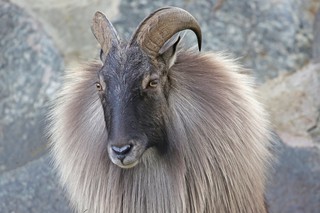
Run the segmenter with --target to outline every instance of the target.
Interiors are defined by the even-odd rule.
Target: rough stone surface
[[[112,20],[118,13],[118,5],[120,0],[57,0],[13,0],[11,1],[26,9],[43,24],[43,26],[48,33],[53,37],[58,48],[64,55],[67,64],[74,62],[84,61],[92,58],[98,55],[98,46],[96,41],[90,30],[91,21],[94,14],[97,10],[104,12]]]
[[[52,171],[52,167],[47,156],[44,156],[37,160],[32,162],[21,168],[8,172],[0,177],[0,212],[3,213],[71,213],[67,200],[62,190],[58,185],[56,176]]]
[[[43,135],[43,130],[46,108],[48,102],[53,95],[58,83],[57,72],[63,69],[61,57],[54,46],[52,41],[44,32],[37,22],[21,9],[14,5],[2,0],[0,1],[0,80],[0,173],[21,166],[27,162],[40,156],[46,151],[46,141]]]
[[[307,140],[313,140],[320,143],[319,136],[320,138],[320,92],[320,64],[311,64],[300,70],[291,74],[284,74],[267,82],[260,87],[260,91],[268,110],[271,115],[272,123],[279,134],[284,136],[289,134],[305,139],[299,140],[287,140],[292,143],[300,141],[302,145]]]
[[[313,49],[313,60],[319,63],[320,63],[320,9],[319,9],[316,16],[314,23],[313,33],[314,35],[314,39],[312,47]]]
[[[315,147],[299,148],[291,147],[281,143],[277,148],[277,151],[279,155],[278,162],[272,175],[273,178],[268,188],[267,201],[268,199],[270,213],[318,213],[320,208],[320,183],[319,179],[320,175],[320,149]]]

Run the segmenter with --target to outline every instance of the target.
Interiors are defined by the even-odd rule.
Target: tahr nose
[[[123,160],[126,156],[131,150],[133,146],[134,145],[128,144],[127,145],[121,146],[112,145],[111,148],[112,150],[116,155],[118,159]]]

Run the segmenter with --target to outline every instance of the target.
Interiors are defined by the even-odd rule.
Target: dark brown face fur
[[[165,94],[169,85],[165,70],[165,66],[161,69],[155,67],[148,62],[149,58],[137,47],[130,47],[128,48],[114,47],[104,59],[104,64],[98,75],[97,87],[103,108],[108,136],[106,140],[109,156],[112,162],[123,168],[129,168],[136,165],[146,149],[154,147],[161,153],[165,152],[167,145],[166,133],[164,126],[164,122],[168,105]]]

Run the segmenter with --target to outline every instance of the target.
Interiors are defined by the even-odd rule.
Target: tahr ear
[[[159,51],[159,57],[161,57],[167,66],[169,70],[174,64],[176,60],[176,55],[177,47],[180,41],[180,36],[175,36],[177,37],[174,37],[169,40],[163,45]]]
[[[96,12],[93,19],[91,27],[91,29],[93,33],[101,47],[102,53],[101,51],[100,56],[102,59],[102,54],[107,55],[111,48],[111,47],[115,47],[119,45],[119,39],[116,31],[111,23],[102,12]]]

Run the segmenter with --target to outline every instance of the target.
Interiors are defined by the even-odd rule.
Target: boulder
[[[62,59],[52,40],[44,31],[37,21],[19,7],[6,1],[0,0],[0,82],[0,174],[5,171],[19,167],[30,161],[39,157],[46,151],[47,141],[44,135],[44,129],[46,109],[58,86],[58,73],[62,71],[63,67]]]
[[[23,8],[24,8],[40,21],[48,34],[53,37],[58,48],[63,54],[67,65],[90,59],[98,55],[98,45],[94,37],[91,32],[90,27],[93,16],[96,11],[104,12],[112,21],[118,14],[118,7],[120,0],[67,0],[69,1],[61,0],[32,0],[32,4],[30,4],[30,0],[10,0]]]
[[[52,169],[49,158],[46,154],[40,158],[32,162],[28,163],[23,167],[7,172],[0,177],[0,208],[2,213],[70,213],[72,212],[68,204],[68,200],[64,194],[64,190],[58,185],[57,178]]]
[[[320,149],[314,146],[312,147],[295,147],[289,146],[280,142],[277,147],[278,158],[274,168],[274,170],[270,176],[271,177],[269,185],[267,188],[267,200],[270,213],[318,213],[320,208],[320,184],[319,180],[320,174]]]
[[[320,64],[309,64],[309,65],[294,73],[287,74],[283,74],[276,78],[268,81],[260,87],[260,95],[263,99],[271,116],[272,123],[280,136],[284,141],[290,143],[295,146],[302,146],[309,145],[313,142],[320,142],[320,97],[319,93],[320,89]]]
[[[316,16],[314,23],[313,33],[314,35],[314,39],[312,47],[313,49],[313,60],[316,62],[320,63],[320,9],[319,9]]]

